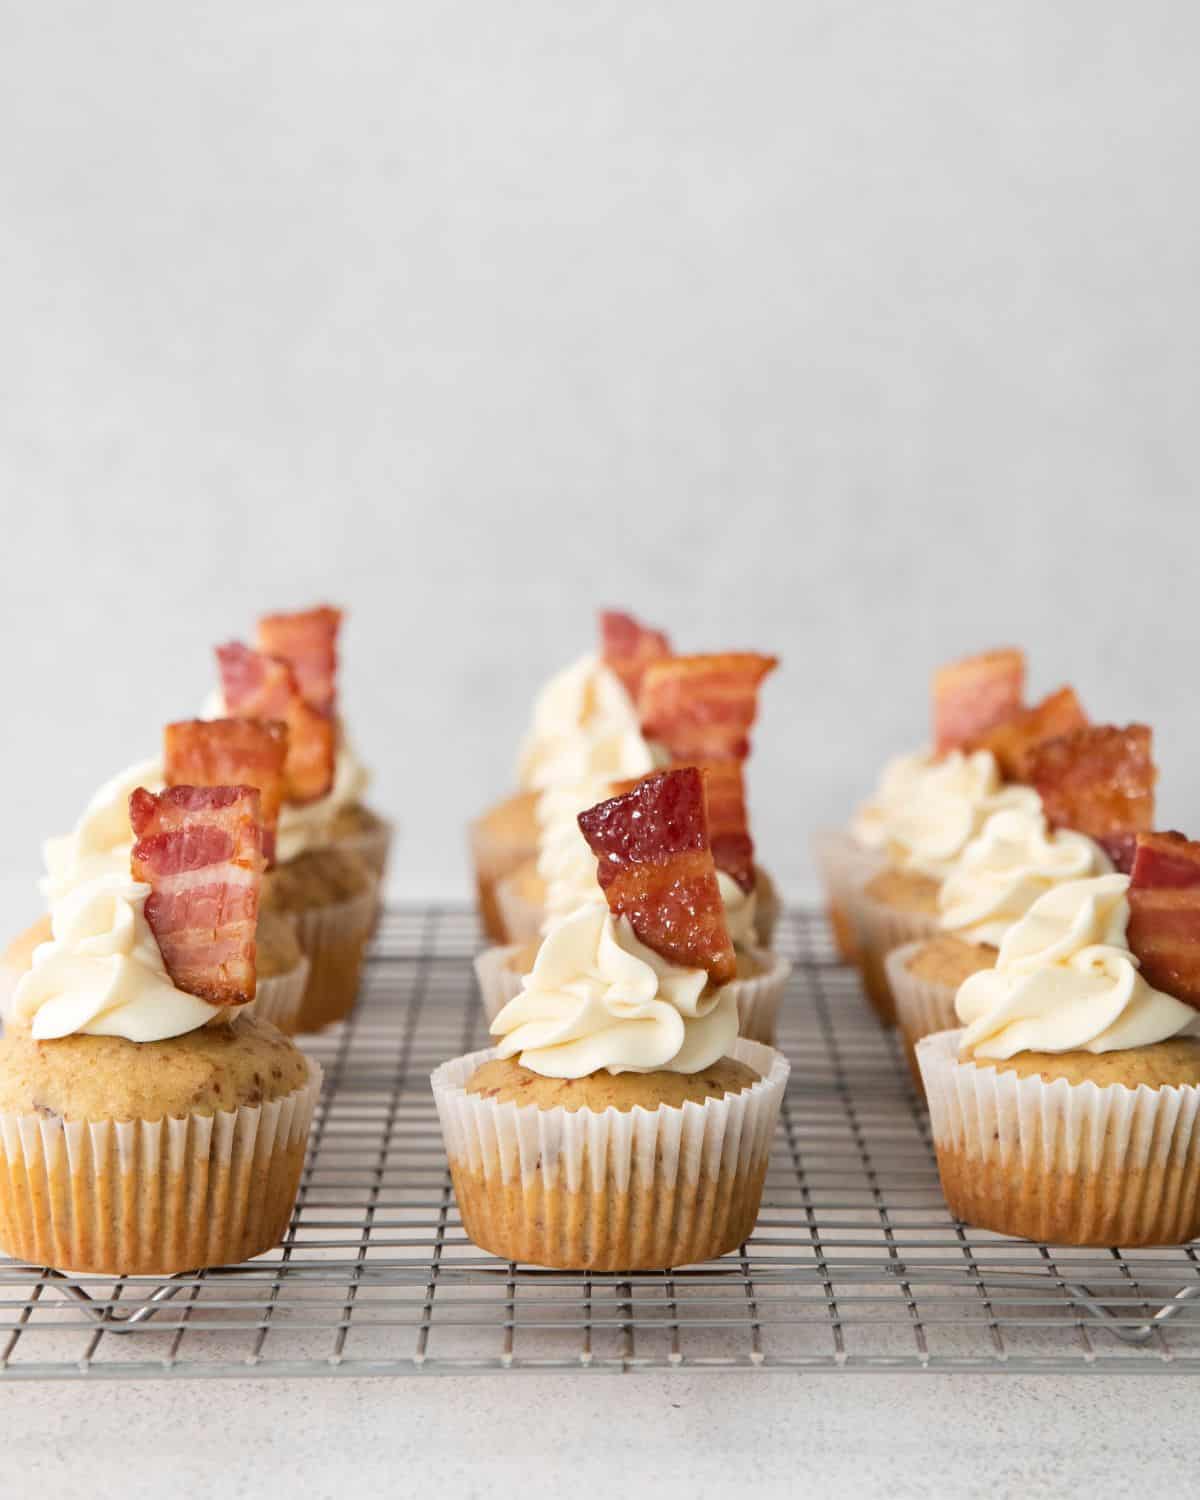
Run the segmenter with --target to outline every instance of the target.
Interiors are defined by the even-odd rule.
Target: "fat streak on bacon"
[[[1121,728],[1113,726],[1087,726],[1030,747],[1019,759],[1017,778],[1030,784],[1039,793],[1048,822],[1054,828],[1069,828],[1092,837],[1104,847],[1119,869],[1129,871],[1136,834],[1151,831],[1154,819],[1154,789],[1157,774],[1152,757],[1152,734],[1148,726],[1136,724]]]
[[[1012,717],[971,738],[963,747],[966,751],[987,750],[992,753],[1003,776],[1009,780],[1018,780],[1023,756],[1039,743],[1088,725],[1089,720],[1071,686],[1065,686],[1032,707],[1021,709]]]
[[[1130,914],[1127,933],[1129,948],[1138,957],[1143,977],[1153,986],[1200,1010],[1200,844],[1176,832],[1137,834],[1128,895]]]
[[[1022,710],[1025,669],[1024,652],[1014,648],[1000,648],[944,665],[934,672],[932,682],[933,736],[935,755],[964,747],[971,741],[997,725],[1013,717]]]
[[[218,1005],[244,1004],[254,998],[256,986],[256,929],[264,860],[259,792],[248,786],[201,787],[175,786],[157,795],[139,787],[130,797],[130,817],[135,839],[131,860],[132,878],[152,887],[143,909],[172,981],[180,989]]]
[[[288,731],[284,795],[290,803],[312,802],[327,794],[333,783],[336,754],[336,723],[330,716],[313,708],[303,698],[293,670],[286,661],[249,648],[235,641],[216,648],[226,712],[236,717],[283,721]]]
[[[641,684],[646,668],[653,662],[670,656],[671,649],[667,634],[643,625],[631,615],[615,611],[601,611],[600,616],[601,653],[604,663],[618,676],[633,702],[637,703]]]
[[[325,715],[333,715],[336,706],[337,668],[338,664],[337,643],[342,617],[342,611],[329,606],[320,606],[307,611],[272,614],[260,618],[257,633],[258,647],[263,653],[286,661],[292,669],[304,700],[312,708]]]
[[[644,675],[639,696],[639,714],[646,737],[664,746],[674,761],[691,764],[747,758],[750,748],[749,733],[757,714],[759,684],[778,664],[778,658],[756,653],[728,653],[672,657],[649,665]]]
[[[598,880],[613,915],[627,917],[638,939],[672,963],[706,970],[713,984],[725,984],[736,976],[736,959],[727,926],[710,843],[702,772],[694,767],[653,774],[627,792],[580,813],[577,823],[598,861]]]
[[[277,720],[232,718],[209,720],[187,720],[166,725],[164,732],[164,765],[166,785],[218,786],[247,785],[255,787],[260,793],[264,853],[269,866],[274,860],[277,822],[284,789],[288,734],[285,724]]]

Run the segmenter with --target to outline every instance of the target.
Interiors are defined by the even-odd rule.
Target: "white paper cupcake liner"
[[[502,1258],[562,1268],[602,1270],[656,1269],[707,1259],[734,1249],[750,1232],[757,1216],[773,1132],[790,1066],[780,1053],[759,1044],[738,1040],[732,1055],[762,1074],[758,1083],[739,1094],[676,1107],[604,1111],[544,1109],[467,1094],[464,1087],[477,1067],[495,1054],[490,1049],[454,1059],[437,1068],[431,1079],[465,1231],[478,1246]]]
[[[302,953],[299,962],[284,974],[257,979],[255,998],[244,1010],[274,1025],[287,1036],[295,1033],[310,970],[309,959]]]
[[[372,812],[373,826],[360,832],[336,838],[335,846],[338,850],[356,855],[361,858],[382,886],[395,831],[394,823]]]
[[[490,947],[480,952],[473,961],[484,1011],[489,1025],[508,1002],[521,992],[523,974],[516,961],[522,950],[521,944]]]
[[[1156,1089],[1041,1079],[958,1059],[961,1029],[924,1037],[916,1049],[930,1110],[931,1127],[944,1193],[954,1216],[979,1227],[1055,1244],[1115,1247],[1185,1243],[1200,1232],[1200,1088],[1190,1085]]]
[[[539,937],[545,916],[544,902],[529,899],[527,873],[522,867],[497,881],[494,890],[495,901],[507,944],[519,944]]]
[[[850,908],[864,989],[880,1020],[892,1025],[896,1018],[895,1002],[885,965],[887,954],[906,943],[932,938],[941,931],[936,916],[896,909],[871,897],[862,885],[851,892]]]
[[[292,1027],[294,1033],[313,1032],[347,1017],[357,998],[365,949],[374,927],[378,884],[373,876],[367,889],[346,901],[285,913],[309,962],[309,971],[300,1006]]]
[[[496,884],[519,865],[537,856],[536,827],[532,825],[523,835],[517,835],[510,831],[497,832],[486,815],[470,824],[468,832],[469,847],[476,878],[477,901],[481,921],[486,935],[496,941],[503,941],[505,936],[496,899]]]
[[[897,1024],[902,1034],[909,1063],[916,1081],[923,1087],[915,1052],[916,1044],[925,1036],[955,1028],[959,1025],[955,1005],[957,989],[954,985],[935,982],[915,976],[908,968],[909,961],[926,943],[923,939],[892,950],[885,958],[885,970],[895,1005]]]
[[[755,866],[755,903],[754,926],[758,945],[762,948],[771,949],[783,907],[783,903],[778,888],[771,875],[762,866]]]
[[[773,1046],[775,1042],[778,1015],[792,969],[790,961],[778,954],[761,949],[747,949],[748,954],[761,966],[762,972],[754,977],[734,980],[728,987],[736,994],[739,1022],[740,1038]]]
[[[79,1122],[37,1114],[0,1113],[0,1247],[15,1259],[77,1273],[166,1275],[244,1260],[276,1246],[287,1229],[302,1171],[308,1133],[321,1084],[321,1068],[310,1059],[308,1083],[277,1101],[232,1111],[157,1120]]]
[[[821,829],[812,835],[811,846],[814,860],[825,890],[827,911],[835,943],[842,959],[849,963],[857,962],[857,946],[851,910],[853,892],[864,885],[886,865],[886,859],[880,851],[870,849],[858,842],[849,831],[842,829]]]

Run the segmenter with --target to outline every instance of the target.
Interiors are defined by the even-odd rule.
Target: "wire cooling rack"
[[[821,917],[800,911],[784,918],[778,943],[796,963],[779,1038],[793,1065],[756,1232],[737,1255],[670,1273],[587,1275],[517,1267],[479,1252],[461,1232],[427,1077],[443,1059],[486,1043],[471,965],[478,938],[473,915],[464,909],[408,909],[385,914],[355,1016],[343,1026],[303,1043],[326,1069],[326,1087],[291,1228],[280,1250],[243,1265],[170,1279],[67,1277],[0,1259],[0,1379],[387,1375],[528,1370],[619,1371],[661,1367],[871,1371],[1200,1371],[1199,1264],[1193,1247],[1131,1252],[1060,1249],[968,1229],[951,1219],[941,1197],[925,1117],[895,1037],[878,1027],[851,971],[836,964]]]

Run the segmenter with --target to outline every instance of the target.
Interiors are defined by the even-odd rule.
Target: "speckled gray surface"
[[[335,1500],[374,1494],[488,1497],[653,1493],[660,1500],[745,1495],[1022,1497],[1156,1495],[1194,1482],[1195,1384],[1177,1378],[1091,1379],[828,1377],[678,1375],[599,1378],[515,1377],[365,1382],[191,1383],[90,1388],[35,1385],[4,1390],[0,1474],[7,1493],[79,1500],[120,1493],[125,1500],[217,1494],[228,1500],[273,1494]]]

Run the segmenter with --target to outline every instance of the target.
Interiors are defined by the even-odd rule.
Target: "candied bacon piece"
[[[750,751],[748,733],[757,715],[759,683],[778,665],[778,658],[752,652],[671,657],[651,664],[643,675],[638,706],[645,736],[663,745],[676,762],[697,763],[746,758]]]
[[[637,703],[642,679],[646,669],[651,663],[671,656],[671,647],[666,633],[641,625],[632,615],[614,611],[602,611],[599,615],[602,657],[605,663],[619,678],[632,700]]]
[[[1130,913],[1127,935],[1128,946],[1140,961],[1142,976],[1153,986],[1200,1010],[1200,845],[1177,832],[1138,833],[1128,895]]]
[[[168,787],[182,784],[200,787],[242,785],[254,786],[260,794],[264,854],[269,866],[274,860],[276,829],[284,788],[284,769],[288,745],[287,725],[277,720],[233,718],[226,719],[181,721],[167,725],[164,731],[164,776]]]
[[[1009,780],[1017,780],[1022,756],[1039,743],[1088,725],[1089,720],[1073,689],[1065,685],[1033,707],[1021,709],[1014,715],[966,741],[963,747],[966,751],[989,750],[994,756],[1002,775]]]
[[[306,611],[274,614],[261,617],[258,623],[257,639],[259,650],[287,662],[294,672],[301,694],[308,705],[322,714],[331,715],[336,706],[337,642],[343,612],[330,606],[320,606]]]
[[[708,762],[700,767],[704,781],[710,846],[717,869],[729,876],[748,894],[755,886],[754,848],[748,825],[748,815],[744,791],[743,763],[739,761]],[[643,776],[613,782],[611,788],[613,797],[631,791],[649,778]],[[678,765],[668,769],[685,769]]]
[[[1088,835],[1103,844],[1116,839],[1112,846],[1119,856],[1123,837],[1151,830],[1154,817],[1154,787],[1157,774],[1152,757],[1152,736],[1149,727],[1137,724],[1121,728],[1113,726],[1087,726],[1030,747],[1018,759],[1018,779],[1030,784],[1040,795],[1048,822],[1053,828],[1065,827]]]
[[[736,977],[736,959],[727,926],[709,839],[702,772],[695,767],[653,774],[624,794],[605,801],[579,815],[578,824],[598,860],[598,880],[613,914],[627,917],[638,939],[671,962],[691,968],[705,968],[713,984],[724,984]]]
[[[157,795],[138,787],[130,797],[130,818],[135,840],[130,861],[133,878],[152,887],[143,909],[173,983],[180,989],[218,1005],[242,1004],[254,998],[256,986],[256,929],[264,860],[259,792],[248,786],[197,787],[175,786]]]
[[[932,682],[933,735],[935,754],[962,747],[995,726],[1013,717],[1022,710],[1025,664],[1024,652],[1014,648],[1000,648],[944,665],[934,672]]]
[[[311,707],[302,697],[293,671],[286,662],[234,642],[216,648],[227,714],[240,718],[275,719],[286,723],[288,734],[284,796],[289,802],[302,803],[316,800],[328,793],[333,781],[336,753],[336,723],[331,717]]]

